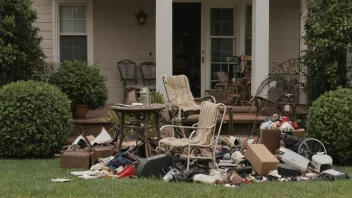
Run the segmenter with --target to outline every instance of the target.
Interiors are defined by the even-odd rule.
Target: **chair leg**
[[[124,94],[123,98],[122,103],[125,104],[127,95],[127,90],[128,89],[124,88]]]
[[[239,99],[240,103],[243,107],[243,103],[240,97]]]
[[[234,107],[236,105],[238,101],[238,97],[236,97],[236,99],[234,103],[233,102]]]

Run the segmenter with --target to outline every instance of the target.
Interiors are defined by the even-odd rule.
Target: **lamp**
[[[146,24],[146,20],[148,16],[148,15],[145,14],[141,8],[141,10],[140,12],[137,16],[137,18],[139,25],[145,25]]]

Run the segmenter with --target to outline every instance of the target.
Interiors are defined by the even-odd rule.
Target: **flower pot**
[[[89,110],[88,107],[88,105],[75,105],[73,109],[73,117],[76,118],[81,119],[85,118]]]

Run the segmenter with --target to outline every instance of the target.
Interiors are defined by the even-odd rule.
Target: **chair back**
[[[241,71],[239,72],[243,73],[246,69],[247,64],[248,66],[248,61],[249,63],[252,59],[251,56],[242,56],[240,57],[241,61],[240,66],[241,64]]]
[[[218,72],[218,76],[220,81],[223,83],[227,83],[229,81],[229,77],[227,72]]]
[[[137,78],[137,67],[136,63],[130,60],[122,60],[117,63],[117,65],[121,78],[122,81],[131,80],[136,80]]]
[[[188,78],[184,75],[168,76],[164,75],[166,76],[163,76],[163,80],[168,100],[171,106],[175,107],[179,107],[179,102],[182,107],[188,107],[197,105],[194,99],[192,92],[191,92]]]
[[[203,127],[210,127],[214,125],[216,125],[214,127],[207,129],[197,129],[197,130],[196,134],[192,140],[191,140],[193,145],[194,144],[209,145],[212,141],[214,137],[216,128],[216,126],[219,116],[219,112],[221,104],[216,104],[208,101],[204,101],[203,103],[202,101],[201,108],[199,118],[198,127],[202,128]]]
[[[140,67],[140,70],[142,77],[143,80],[155,80],[156,78],[156,64],[154,62],[148,61],[150,62],[145,62],[141,63],[139,67]]]

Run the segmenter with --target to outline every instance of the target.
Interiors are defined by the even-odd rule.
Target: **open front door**
[[[201,59],[200,55],[201,51],[201,3],[173,3],[173,75],[178,75],[183,74],[187,76],[189,80],[192,93],[195,98],[201,96]]]

